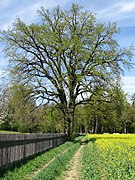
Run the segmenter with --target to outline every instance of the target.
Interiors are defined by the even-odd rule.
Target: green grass
[[[21,134],[19,132],[11,131],[0,130],[0,134]]]
[[[64,153],[61,153],[63,154],[57,156],[54,161],[51,162],[48,167],[45,168],[42,172],[37,175],[38,176],[33,179],[36,180],[54,180],[61,175],[61,173],[65,171],[67,166],[75,153],[79,147],[79,143],[77,143],[75,144]]]
[[[63,144],[58,147],[55,148],[50,150],[39,156],[38,156],[34,159],[29,161],[25,164],[23,165],[19,168],[14,169],[14,171],[9,171],[5,173],[3,177],[0,178],[0,180],[23,180],[28,178],[26,178],[27,176],[31,177],[31,174],[41,168],[52,159],[56,156],[58,156],[58,160],[60,156],[61,159],[61,155],[59,156],[60,153],[64,151],[68,148],[73,146],[74,148],[74,143],[70,142],[67,142]],[[64,156],[63,154],[62,157]],[[72,155],[72,152],[71,153]]]

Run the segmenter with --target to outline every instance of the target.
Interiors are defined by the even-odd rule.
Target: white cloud
[[[102,10],[97,11],[97,17],[100,19],[112,21],[113,19],[113,21],[117,21],[132,17],[135,17],[135,2],[133,1],[128,2],[120,1],[122,2],[118,2],[113,4],[113,2],[108,6]],[[135,25],[135,22],[134,23]]]
[[[4,72],[2,71],[4,70],[0,70],[0,78],[2,76]]]
[[[4,69],[5,64],[9,63],[8,62],[8,59],[4,58],[6,59],[2,58],[0,60],[0,67],[3,67]]]
[[[127,3],[121,3],[120,5],[121,9],[120,7],[120,12],[131,12],[135,10],[135,2],[129,2]]]
[[[15,19],[19,17],[20,18],[27,23],[30,23],[35,21],[38,16],[37,11],[42,6],[47,9],[53,8],[57,6],[57,5],[64,6],[66,4],[70,3],[71,0],[66,1],[60,0],[55,0],[57,1],[51,0],[53,1],[43,0],[33,1],[33,3],[29,3],[28,1],[21,2],[21,4],[15,3],[14,4],[13,8],[9,8],[12,0],[6,0],[6,3],[4,3],[3,2],[3,6],[0,8],[3,9],[4,7],[4,4],[5,4],[7,11],[3,11],[5,12],[2,14],[0,12],[0,19],[7,19],[7,21],[3,22],[1,25],[1,29],[7,29],[8,26],[12,25]],[[20,2],[18,0],[16,1]],[[9,12],[10,16],[8,14]]]
[[[123,88],[125,92],[130,94],[130,95],[134,93],[135,93],[135,76],[126,76],[122,78],[123,80],[123,84],[124,82]]]
[[[7,6],[13,2],[12,0],[1,0],[0,2],[0,6],[1,8]]]
[[[0,82],[2,82],[4,78],[5,79],[6,79],[8,74],[9,73],[1,69],[0,70]]]
[[[9,10],[11,15],[8,17],[7,18],[7,14],[3,14],[1,18],[1,19],[5,19],[4,18],[8,20],[6,21],[2,24],[1,29],[7,29],[8,26],[12,25],[12,24],[16,18],[20,18],[24,21],[26,22],[30,22],[35,19],[35,18],[37,15],[37,9],[40,8],[41,4],[39,3],[33,3],[35,4],[30,5],[32,4],[28,4],[26,7],[25,3],[22,7],[18,6],[14,6],[14,8],[10,10]]]

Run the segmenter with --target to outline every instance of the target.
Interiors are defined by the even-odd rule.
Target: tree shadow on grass
[[[95,143],[96,139],[97,138],[91,138],[90,137],[89,142]]]
[[[80,143],[80,145],[87,144],[90,142],[95,143],[96,139],[97,138],[90,138],[90,139],[84,135],[83,135],[81,136],[80,136],[74,139],[73,142],[76,143]]]

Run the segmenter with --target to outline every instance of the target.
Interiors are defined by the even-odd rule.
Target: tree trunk
[[[68,140],[71,140],[71,122],[70,118],[67,118],[67,124],[68,124],[67,128]]]
[[[64,125],[64,133],[67,133],[69,141],[70,140],[73,138],[74,134],[74,119],[75,107],[75,103],[71,101],[70,100],[69,107],[66,103],[62,102],[61,103],[61,104],[65,104],[65,106],[61,108],[61,112],[63,113],[64,119],[64,123],[63,121]]]
[[[98,126],[98,121],[99,120],[95,119],[95,134],[97,134]]]
[[[67,124],[65,116],[64,119],[64,133],[67,133]]]
[[[66,117],[67,121],[66,119],[67,125],[67,129],[68,139],[71,140],[74,136],[74,110],[70,111],[67,111]]]
[[[85,126],[85,132],[87,135],[88,132],[88,128],[86,124]]]
[[[93,118],[94,118],[93,123],[93,134],[97,134],[98,126],[98,120],[94,111]]]
[[[94,134],[94,120],[92,123],[91,133]]]
[[[101,133],[105,132],[104,131],[104,127],[102,125],[101,127]]]
[[[124,125],[124,133],[127,134],[127,127],[125,122]]]

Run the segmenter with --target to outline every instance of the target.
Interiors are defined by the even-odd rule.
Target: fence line
[[[0,134],[0,171],[2,171],[10,167],[17,162],[24,160],[31,157],[32,156],[45,151],[46,150],[50,149],[59,145],[65,142],[66,140],[66,135],[64,134]]]

